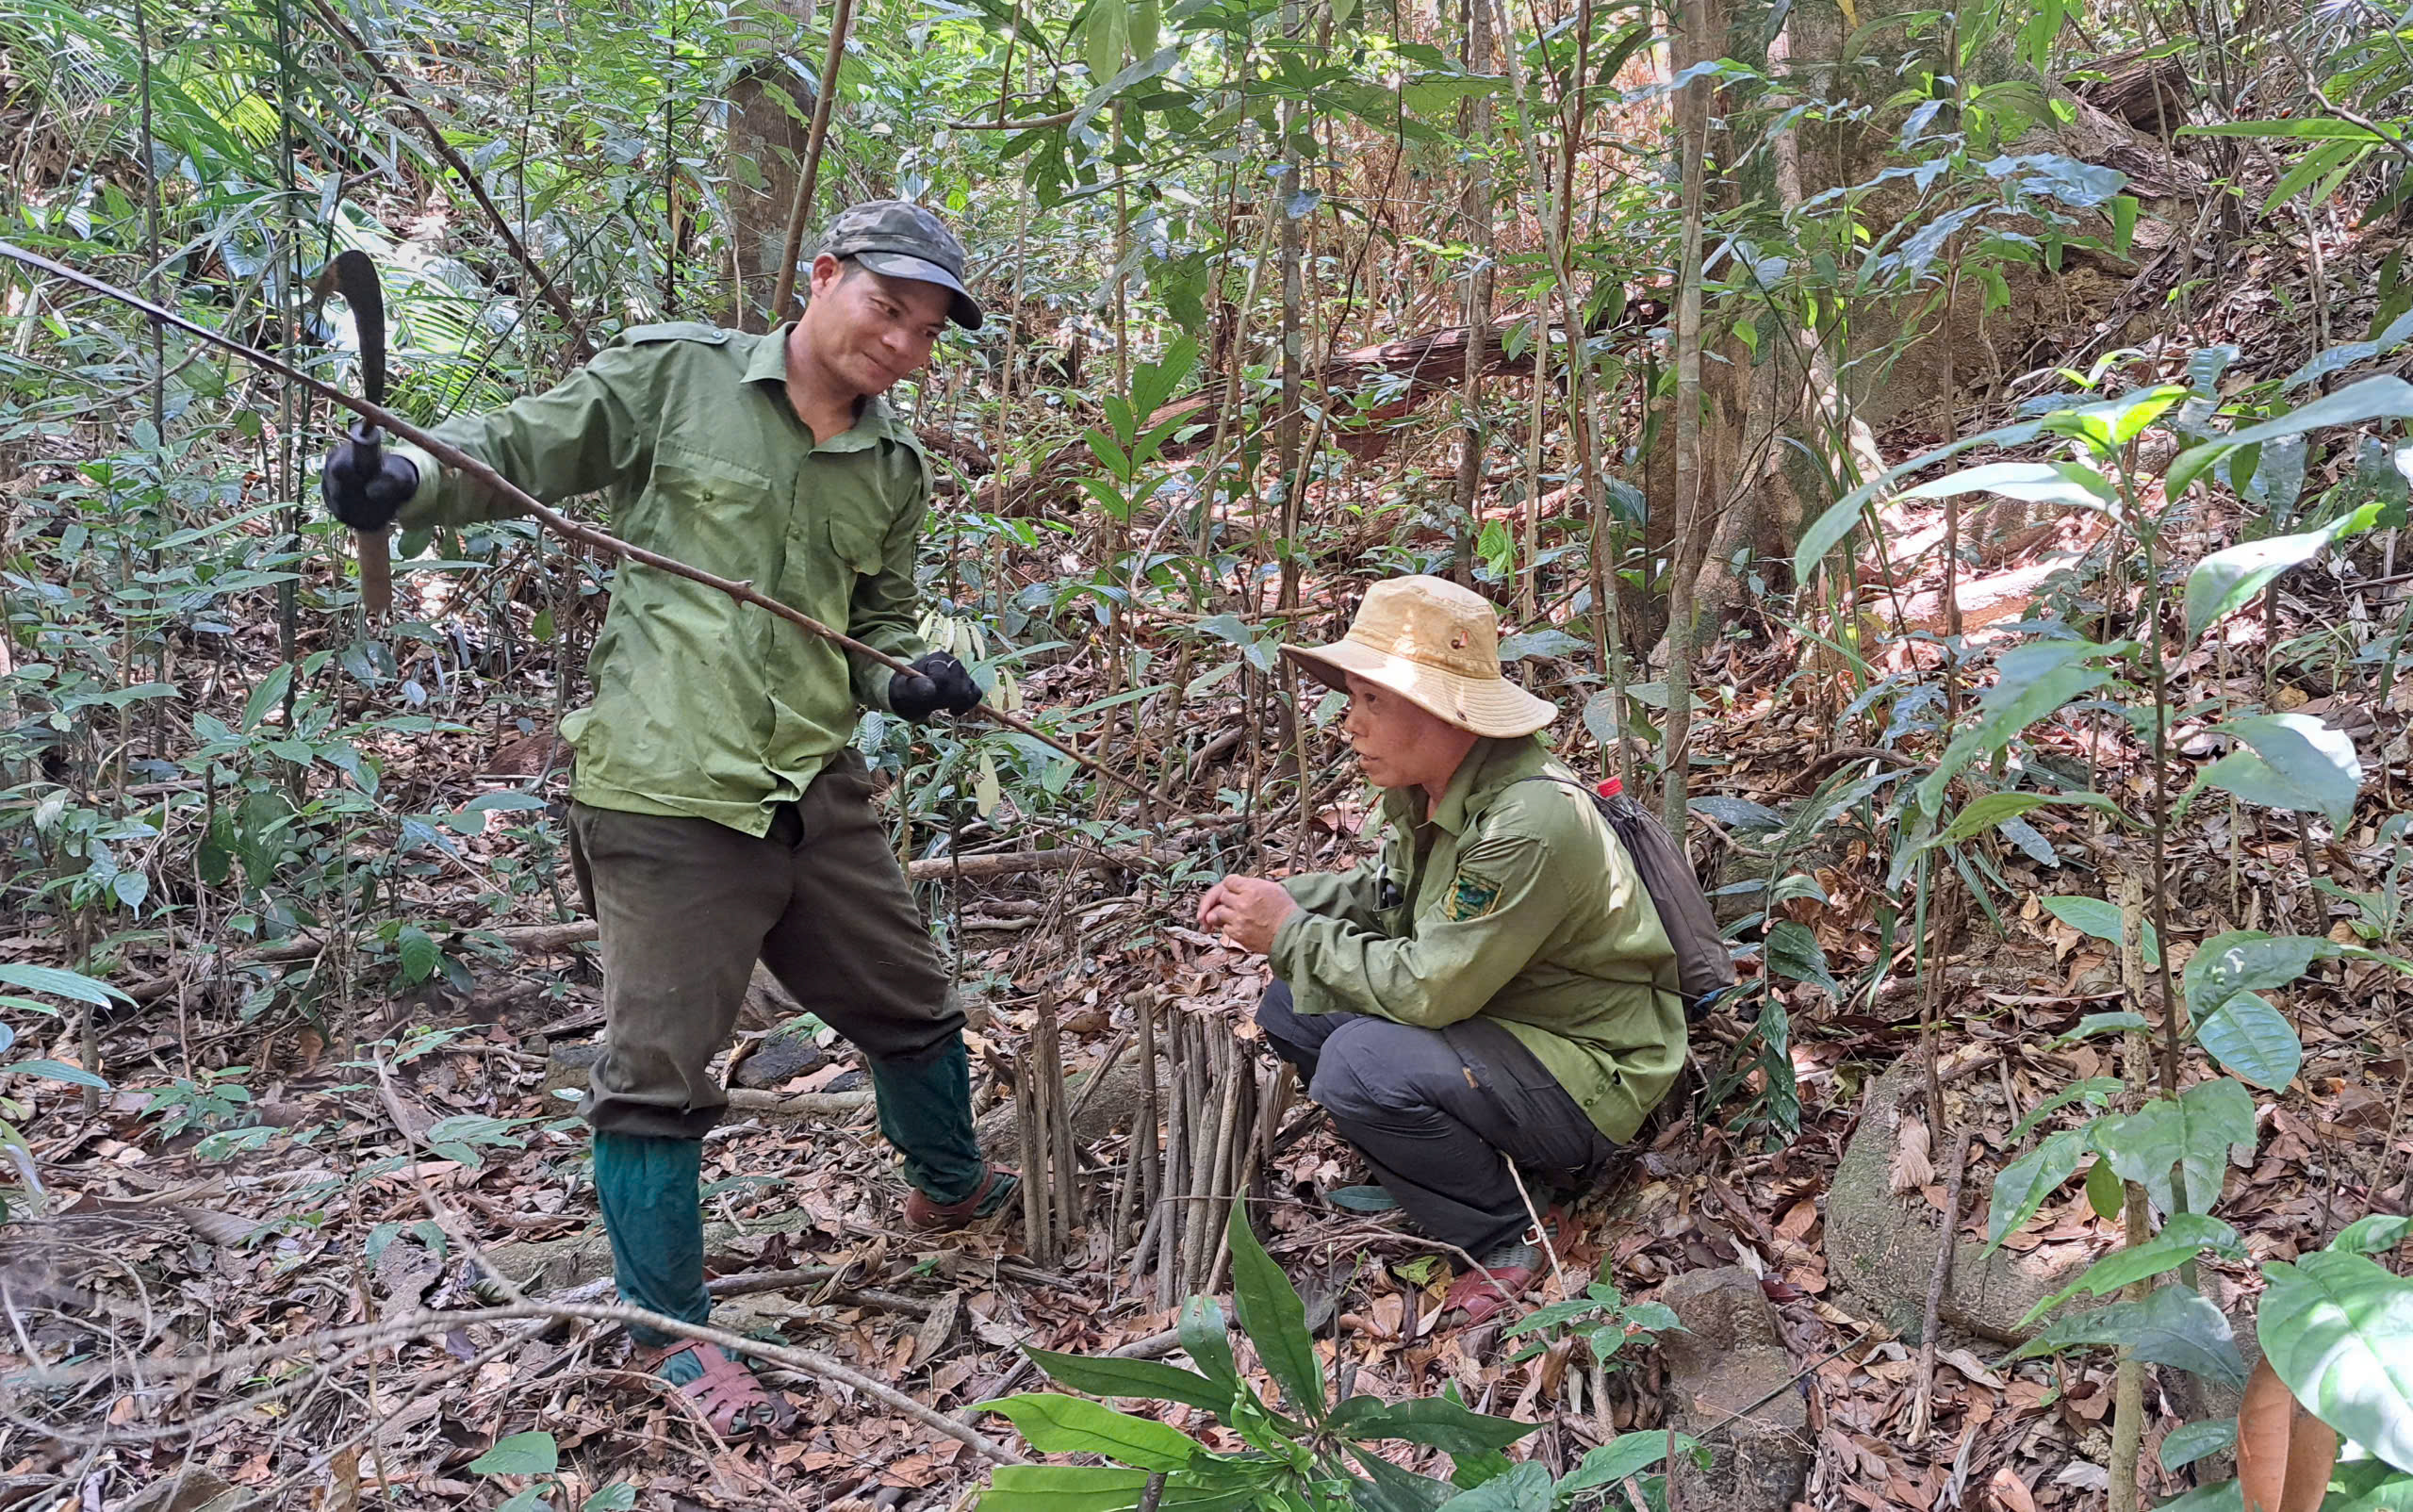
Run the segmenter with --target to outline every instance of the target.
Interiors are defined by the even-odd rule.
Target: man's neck
[[[794,411],[820,444],[852,428],[861,416],[867,397],[845,385],[815,359],[804,339],[802,320],[791,326],[784,346],[784,389]]]

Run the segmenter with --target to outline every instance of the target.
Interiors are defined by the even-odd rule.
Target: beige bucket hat
[[[1284,646],[1281,650],[1321,682],[1346,690],[1346,674],[1354,674],[1399,694],[1446,722],[1482,736],[1502,738],[1527,735],[1552,722],[1556,707],[1508,682],[1501,671],[1497,613],[1487,600],[1441,577],[1419,575],[1383,581],[1370,587],[1346,636],[1338,642],[1313,648]]]

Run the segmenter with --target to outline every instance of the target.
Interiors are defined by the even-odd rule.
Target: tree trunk
[[[1473,550],[1477,530],[1475,505],[1485,469],[1486,433],[1483,411],[1484,376],[1490,344],[1494,288],[1492,211],[1493,190],[1488,156],[1494,129],[1489,98],[1476,94],[1461,104],[1463,136],[1473,157],[1463,189],[1461,211],[1475,261],[1469,271],[1465,303],[1468,355],[1464,377],[1462,446],[1453,497],[1453,521],[1459,531],[1453,569],[1459,583],[1470,584]],[[1490,66],[1493,28],[1487,0],[1468,0],[1463,61],[1469,74],[1485,74]]]
[[[768,311],[776,288],[784,227],[798,184],[814,101],[814,88],[787,66],[784,57],[774,57],[751,68],[730,86],[726,175],[722,189],[730,217],[735,284],[714,302],[711,319],[752,332],[769,329],[762,312]],[[813,0],[778,0],[777,9],[794,19],[799,36],[813,21]]]

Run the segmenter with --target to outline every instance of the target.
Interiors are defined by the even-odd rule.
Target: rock
[[[1825,1231],[1830,1275],[1875,1309],[1905,1339],[1916,1341],[1940,1241],[1941,1218],[1923,1198],[1893,1192],[1890,1168],[1900,1127],[1902,1100],[1922,1083],[1923,1071],[1915,1056],[1905,1057],[1869,1087],[1859,1125],[1830,1182]],[[1959,1245],[1939,1310],[1940,1321],[2001,1343],[2023,1343],[2043,1324],[2022,1326],[2021,1320],[2033,1305],[2075,1278],[2084,1259],[2050,1265],[2006,1248],[1985,1256],[1982,1244],[1963,1241]]]
[[[555,1044],[549,1045],[547,1053],[547,1070],[542,1091],[548,1104],[567,1103],[567,1099],[555,1097],[555,1093],[565,1091],[583,1094],[587,1089],[590,1070],[605,1050],[601,1041],[583,1043]]]
[[[1803,1493],[1813,1448],[1805,1400],[1797,1386],[1798,1366],[1783,1341],[1775,1313],[1755,1276],[1737,1266],[1676,1275],[1658,1298],[1676,1312],[1684,1329],[1661,1336],[1670,1422],[1679,1431],[1699,1438],[1714,1456],[1706,1473],[1686,1456],[1677,1470],[1680,1504],[1729,1512],[1786,1512]]]
[[[793,1078],[818,1069],[827,1062],[827,1055],[808,1035],[781,1033],[769,1036],[740,1062],[734,1080],[738,1086],[760,1090],[774,1090]]]
[[[1112,1068],[1093,1097],[1081,1107],[1082,1093],[1092,1073],[1075,1074],[1067,1076],[1067,1088],[1078,1111],[1073,1126],[1075,1143],[1087,1143],[1128,1128],[1135,1123],[1141,1105],[1141,1069],[1136,1056],[1128,1053]],[[1014,1104],[1010,1095],[978,1122],[977,1132],[981,1146],[992,1158],[1011,1161],[1017,1155],[1019,1133]],[[1158,1107],[1164,1107],[1168,1095],[1160,1079],[1158,1087]]]
[[[845,1071],[834,1077],[819,1091],[831,1094],[846,1093],[863,1090],[869,1085],[866,1072],[860,1068]]]

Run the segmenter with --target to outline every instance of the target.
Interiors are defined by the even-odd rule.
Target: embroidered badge
[[[1461,872],[1453,879],[1453,890],[1444,911],[1446,919],[1452,922],[1462,922],[1480,918],[1489,914],[1496,903],[1499,892],[1497,884],[1476,876]]]

